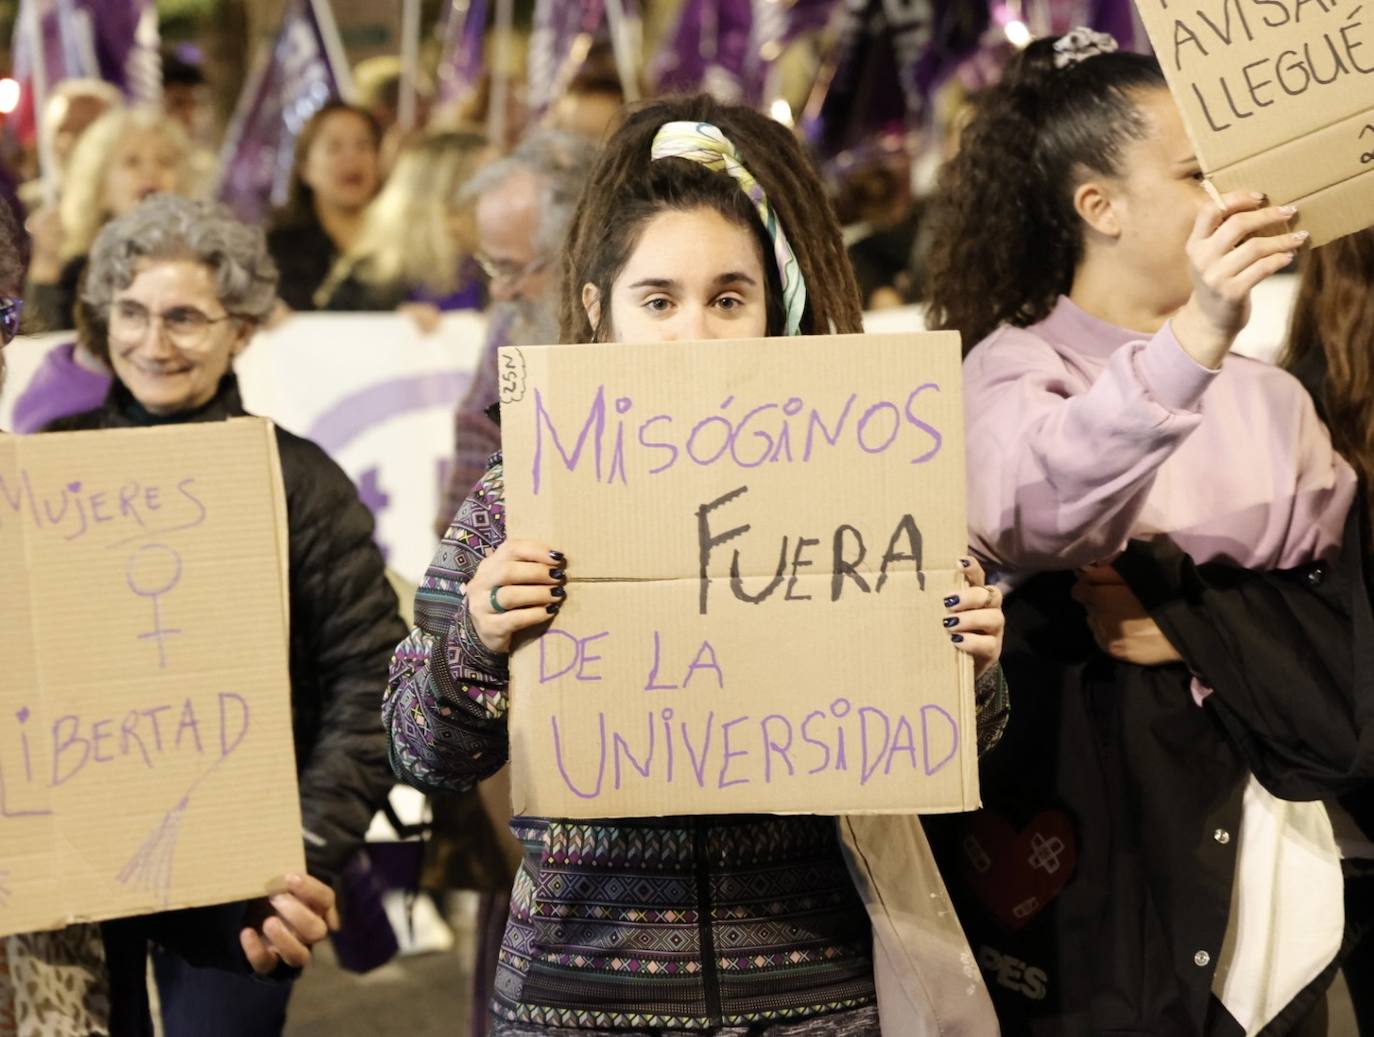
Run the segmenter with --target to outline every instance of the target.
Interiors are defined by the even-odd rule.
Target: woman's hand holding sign
[[[250,925],[240,932],[240,944],[251,967],[258,975],[268,975],[283,965],[296,969],[304,968],[311,960],[311,947],[323,940],[331,930],[337,930],[340,923],[333,889],[318,879],[304,875],[287,877],[287,891],[254,904],[250,910]]]
[[[545,623],[558,612],[566,596],[565,555],[543,544],[527,540],[507,540],[482,562],[463,590],[475,629],[484,646],[494,654],[510,653],[513,634]]]
[[[997,587],[985,585],[985,573],[977,561],[972,559],[961,559],[959,564],[964,570],[970,587],[945,599],[944,603],[949,613],[943,622],[956,649],[973,657],[975,664],[975,676],[980,677],[996,664],[1001,655],[1005,622],[1002,606],[1003,595]]]
[[[1174,330],[1185,351],[1203,367],[1218,370],[1237,336],[1249,320],[1251,291],[1265,279],[1289,265],[1308,238],[1307,232],[1288,233],[1288,224],[1298,211],[1292,206],[1266,207],[1263,195],[1235,191],[1220,198],[1224,207],[1209,201],[1201,207],[1186,247],[1194,286],[1193,295],[1173,319]]]

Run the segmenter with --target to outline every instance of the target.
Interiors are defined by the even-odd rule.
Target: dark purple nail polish
[[[556,580],[562,580],[565,576],[565,570],[561,568],[556,568],[550,571],[550,577]]]
[[[951,596],[944,599],[943,603],[946,608],[951,608],[956,606],[959,602],[959,596],[955,595],[956,596]]]
[[[962,643],[964,639],[962,634],[956,634],[951,635],[951,641],[957,644]]]
[[[558,613],[561,607],[560,602],[548,605],[546,610],[550,615]]]
[[[554,586],[549,593],[555,598],[564,598],[566,595],[566,588],[559,586]]]
[[[959,617],[945,617],[942,622],[944,627],[949,628],[956,626],[959,621]]]
[[[550,551],[549,553],[551,558],[556,562],[561,563],[565,561],[566,557],[562,552],[556,551]]]

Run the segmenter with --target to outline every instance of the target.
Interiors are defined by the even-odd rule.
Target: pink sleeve
[[[1200,399],[1217,374],[1199,365],[1182,350],[1168,324],[1151,339],[1117,348],[1092,386],[1084,391],[1051,345],[1029,331],[1004,328],[975,349],[964,364],[970,535],[975,550],[997,566],[1012,570],[1065,570],[1107,560],[1123,549],[1160,466],[1201,422]]]
[[[1299,389],[1296,393],[1298,408],[1292,496],[1279,556],[1276,561],[1276,568],[1296,568],[1317,559],[1329,559],[1339,551],[1348,513],[1357,492],[1357,477],[1348,462],[1338,454],[1306,391]],[[1275,429],[1280,435],[1286,434],[1285,430]]]

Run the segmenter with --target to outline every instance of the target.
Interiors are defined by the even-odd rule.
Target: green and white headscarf
[[[774,255],[781,282],[785,316],[785,335],[798,335],[806,303],[806,287],[798,261],[779,220],[757,180],[744,165],[735,146],[718,127],[708,123],[673,121],[661,126],[651,145],[651,160],[674,157],[687,159],[732,177],[752,202],[774,247]]]

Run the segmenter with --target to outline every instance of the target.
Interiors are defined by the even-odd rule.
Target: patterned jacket
[[[589,822],[517,817],[511,827],[526,849],[501,950],[494,1009],[506,1020],[568,1027],[701,1029],[814,1016],[875,1003],[870,925],[843,858],[832,817],[762,815],[637,819]],[[396,651],[383,707],[394,769],[402,779],[425,790],[463,790],[496,772],[508,760],[506,659],[488,652],[476,633],[459,588],[505,537],[502,467],[498,456],[455,516],[416,596],[416,627]]]

